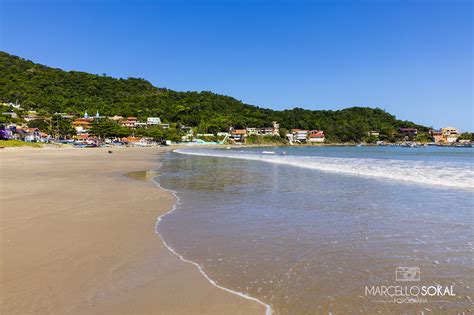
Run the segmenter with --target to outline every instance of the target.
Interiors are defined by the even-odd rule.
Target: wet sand
[[[156,148],[119,148],[108,154],[108,149],[51,149],[5,150],[0,152],[0,312],[4,314],[199,314],[264,314],[264,306],[212,286],[198,271],[194,265],[182,261],[166,249],[154,229],[157,216],[168,211],[176,201],[169,192],[160,189],[151,181],[132,179],[123,173],[155,169],[159,166],[158,161],[166,149]]]

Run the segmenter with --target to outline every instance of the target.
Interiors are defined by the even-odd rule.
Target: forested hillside
[[[382,110],[365,107],[353,107],[338,111],[320,110],[307,110],[296,108],[291,110],[277,111],[245,104],[231,97],[208,92],[179,92],[167,89],[154,87],[150,82],[138,78],[118,79],[106,76],[74,71],[69,72],[41,65],[9,54],[5,52],[0,52],[0,102],[20,102],[23,108],[51,113],[60,112],[83,113],[86,109],[90,114],[98,111],[103,115],[137,116],[142,119],[151,116],[159,116],[165,121],[198,127],[201,131],[211,132],[227,130],[229,126],[242,127],[269,126],[273,120],[278,121],[283,128],[324,129],[328,139],[335,141],[358,141],[364,138],[370,130],[380,131],[382,138],[392,138],[399,127],[414,127],[423,132],[429,129],[411,122],[397,120],[394,116]]]

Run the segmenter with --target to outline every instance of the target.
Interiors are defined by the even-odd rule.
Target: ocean
[[[219,286],[248,297],[257,299],[268,306],[274,314],[416,314],[470,312],[474,270],[473,258],[474,152],[472,148],[424,147],[418,148],[383,147],[299,147],[253,148],[236,148],[228,149],[193,148],[176,150],[165,157],[157,182],[164,188],[174,191],[179,199],[174,211],[162,217],[157,225],[157,231],[169,247],[184,259],[196,263],[205,275]]]

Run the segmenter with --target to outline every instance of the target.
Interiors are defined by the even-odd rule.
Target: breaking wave
[[[232,152],[231,150],[195,149],[178,149],[174,151],[181,154],[251,160],[316,170],[326,172],[381,179],[415,183],[430,186],[458,188],[474,190],[474,169],[471,163],[453,162],[386,159],[362,158],[349,158],[287,155],[279,154],[271,155],[255,153]]]

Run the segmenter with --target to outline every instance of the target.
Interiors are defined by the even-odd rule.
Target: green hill
[[[150,82],[140,78],[121,79],[74,71],[65,71],[38,64],[0,51],[0,102],[20,102],[23,108],[51,113],[58,112],[68,112],[81,113],[88,109],[89,114],[98,111],[103,115],[137,116],[141,119],[152,116],[159,116],[165,121],[198,127],[205,132],[213,132],[221,130],[227,130],[229,126],[240,127],[270,126],[273,120],[278,121],[283,128],[324,129],[329,140],[338,141],[359,141],[365,138],[369,130],[379,130],[382,138],[392,139],[399,127],[414,127],[425,133],[429,129],[411,122],[398,120],[392,115],[378,108],[354,107],[336,111],[322,110],[308,110],[297,108],[290,110],[276,111],[245,104],[231,97],[208,92],[179,92],[167,89],[154,87]]]

